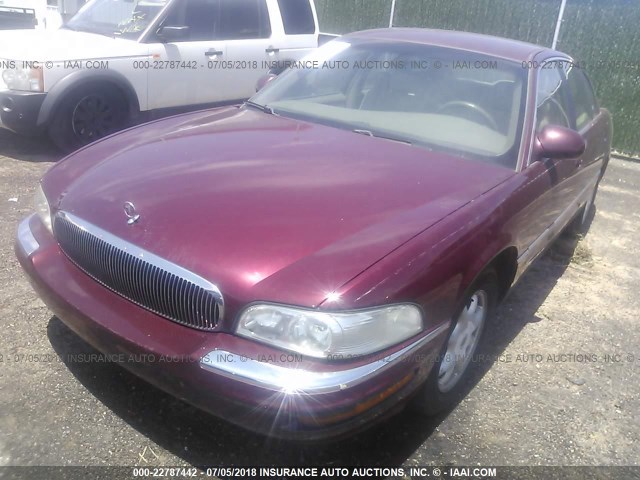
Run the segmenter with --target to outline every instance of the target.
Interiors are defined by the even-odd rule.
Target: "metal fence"
[[[630,155],[640,155],[640,0],[316,0],[322,31],[340,33],[363,29],[392,26],[422,27],[469,31],[507,37],[551,47],[558,25],[557,49],[573,56],[588,72],[602,106],[610,110],[614,120],[614,148],[619,152]]]

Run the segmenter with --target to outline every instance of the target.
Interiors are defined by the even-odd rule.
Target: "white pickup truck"
[[[50,29],[58,29],[62,24],[62,17],[56,0],[15,0],[0,0],[0,30],[29,29],[35,29],[39,30]],[[69,0],[61,0],[63,1],[73,3]]]
[[[332,36],[319,33],[316,10],[313,0],[91,0],[61,29],[53,31],[18,30],[0,32],[0,127],[24,134],[47,134],[62,150],[72,150],[127,126],[142,114],[157,110],[237,101],[247,98],[254,93],[257,80],[265,74],[302,57]]]

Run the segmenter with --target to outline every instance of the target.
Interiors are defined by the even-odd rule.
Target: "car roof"
[[[570,59],[568,55],[542,46],[515,40],[475,33],[445,30],[417,28],[395,28],[374,29],[356,32],[345,35],[344,37],[362,40],[416,43],[420,44],[437,46],[486,55],[516,61],[522,61],[529,60],[539,53],[543,53],[541,58],[561,56]]]

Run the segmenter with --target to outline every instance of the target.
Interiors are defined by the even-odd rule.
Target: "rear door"
[[[278,49],[274,44],[272,39],[273,35],[271,17],[277,17],[277,12],[270,13],[266,0],[221,0],[220,19],[220,25],[215,37],[225,43],[227,55],[223,60],[211,62],[215,70],[223,70],[228,81],[224,86],[229,99],[246,99],[255,93],[257,80],[269,70],[269,62],[276,61],[280,58]]]
[[[187,37],[162,44],[161,38],[153,34],[149,41],[150,58],[148,63],[135,64],[134,68],[145,68],[148,73],[148,103],[149,109],[184,106],[224,101],[230,99],[228,86],[232,83],[231,69],[214,68],[214,63],[226,59],[226,43],[218,38],[216,32],[220,27],[220,0],[178,0],[172,6],[159,26],[188,27]]]
[[[274,68],[269,69],[276,73],[280,73],[285,67],[287,62],[301,59],[318,46],[318,25],[315,7],[313,0],[267,0],[272,22],[272,35],[270,45],[269,61]],[[274,61],[280,61],[277,65],[272,65]]]
[[[279,9],[282,22],[283,31],[287,38],[284,47],[285,51],[289,49],[294,50],[301,48],[306,49],[318,47],[318,23],[313,0],[277,0],[277,5]]]
[[[317,47],[318,41],[317,18],[312,0],[221,0],[221,20],[218,38],[225,41],[228,61],[219,63],[220,67],[233,69],[230,75],[233,79],[229,87],[233,92],[233,98],[246,98],[254,94],[257,80],[270,70],[279,74],[289,61],[298,60]]]
[[[584,72],[577,66],[569,64],[566,72],[568,89],[572,98],[575,129],[585,138],[586,149],[582,159],[582,164],[575,181],[582,194],[580,200],[581,202],[589,196],[599,178],[603,163],[608,154],[607,147],[609,143],[609,126],[602,117],[590,82]]]

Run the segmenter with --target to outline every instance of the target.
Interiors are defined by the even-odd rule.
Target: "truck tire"
[[[122,93],[114,86],[104,83],[85,84],[68,94],[62,101],[53,117],[48,130],[49,136],[55,145],[65,152],[70,152],[119,130],[126,126],[128,115],[127,102]]]

